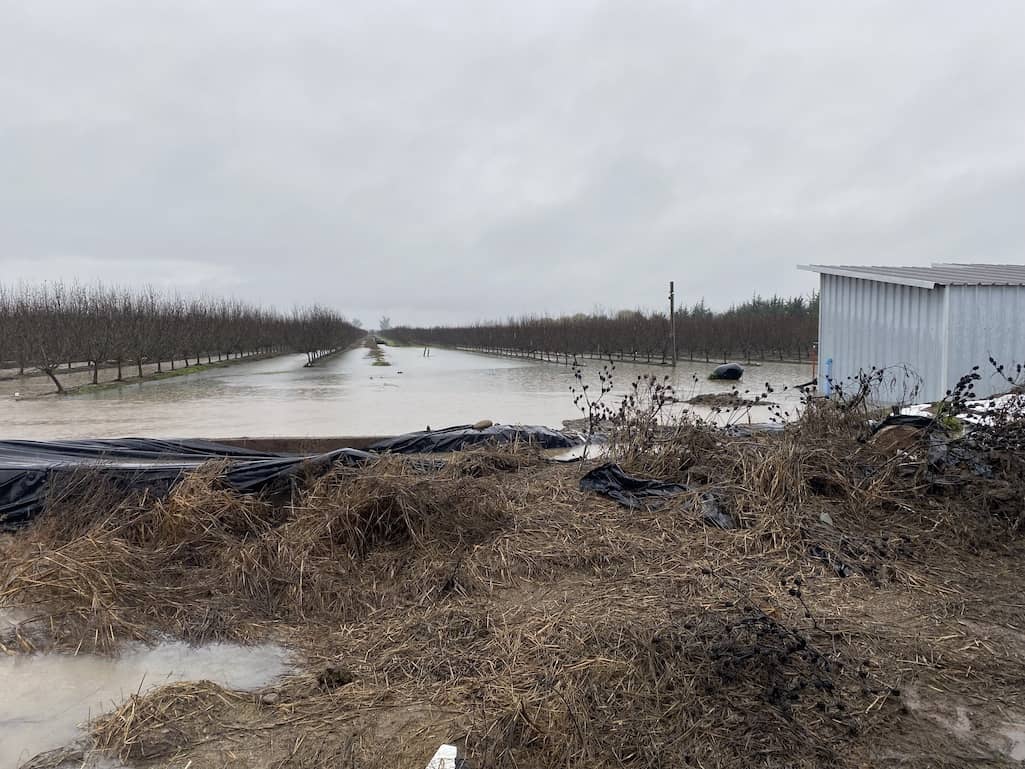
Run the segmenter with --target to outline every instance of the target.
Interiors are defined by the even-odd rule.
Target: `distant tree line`
[[[569,362],[572,357],[598,356],[649,362],[668,362],[672,356],[671,331],[667,312],[624,311],[612,314],[602,312],[559,317],[529,316],[466,326],[418,328],[399,327],[389,330],[389,337],[405,343],[432,344]],[[678,358],[705,361],[739,359],[749,361],[753,359],[806,360],[818,336],[818,297],[814,294],[810,300],[803,297],[765,299],[759,296],[721,312],[714,312],[702,302],[676,310],[675,319]]]
[[[92,369],[92,381],[96,384],[101,367],[117,366],[117,382],[123,379],[123,366],[134,367],[141,378],[144,364],[154,364],[162,372],[165,361],[173,370],[176,361],[197,363],[288,351],[305,352],[308,363],[356,341],[364,333],[338,313],[322,307],[297,308],[287,314],[256,307],[237,300],[212,298],[188,299],[150,289],[134,290],[94,284],[86,285],[57,283],[0,287],[0,361],[5,368],[16,368],[20,374],[35,368],[50,377],[59,392],[64,390],[58,376],[61,367],[84,363]]]

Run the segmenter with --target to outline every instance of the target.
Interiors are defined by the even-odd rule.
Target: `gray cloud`
[[[658,305],[671,278],[684,299],[724,306],[758,292],[808,292],[815,278],[793,268],[800,262],[921,263],[956,260],[1021,261],[1025,255],[1024,50],[1018,42],[1025,6],[1011,1],[970,9],[958,2],[582,2],[317,2],[0,0],[0,269],[5,279],[74,276],[224,292],[285,307],[299,301],[323,301],[368,321],[383,313],[402,323],[469,321],[512,314]]]

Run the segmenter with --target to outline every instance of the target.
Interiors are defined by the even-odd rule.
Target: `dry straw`
[[[59,645],[113,652],[122,640],[169,634],[198,641],[215,637],[288,643],[302,660],[296,675],[255,695],[226,692],[208,684],[178,684],[135,697],[94,725],[95,745],[126,760],[193,760],[194,766],[249,765],[296,767],[423,765],[441,741],[454,741],[480,767],[627,767],[869,766],[897,760],[904,766],[950,766],[1003,760],[986,741],[958,739],[940,726],[957,697],[991,717],[1025,706],[1022,645],[1009,628],[1022,621],[1016,594],[1021,546],[1013,518],[1004,508],[977,506],[986,478],[938,487],[931,479],[924,443],[883,450],[849,416],[821,410],[781,433],[740,437],[688,423],[657,431],[647,446],[621,439],[611,448],[628,469],[692,485],[693,490],[660,510],[629,510],[577,488],[586,465],[553,464],[524,446],[462,453],[444,465],[393,458],[315,479],[278,503],[225,490],[218,466],[205,469],[160,499],[83,483],[59,497],[39,523],[4,542],[2,602],[35,606]],[[698,494],[713,493],[740,527],[723,531],[702,522]],[[926,692],[937,715],[907,709],[909,691]]]

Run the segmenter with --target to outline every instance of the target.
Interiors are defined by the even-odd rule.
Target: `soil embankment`
[[[706,427],[682,426],[652,447],[625,441],[611,446],[626,471],[687,485],[689,490],[653,508],[630,509],[579,487],[580,477],[597,463],[555,464],[525,450],[468,452],[438,464],[393,458],[315,478],[284,497],[239,496],[220,487],[216,467],[189,479],[162,501],[93,485],[53,499],[51,512],[2,542],[0,602],[32,607],[38,618],[3,641],[13,654],[44,646],[107,653],[128,639],[279,641],[295,651],[299,672],[253,694],[205,683],[169,685],[138,696],[92,723],[89,744],[133,765],[250,766],[424,766],[440,742],[453,742],[480,767],[877,767],[1017,766],[1025,708],[1025,608],[1021,604],[1021,461],[991,446],[988,478],[951,463],[939,475],[923,442],[897,449],[873,443],[846,414],[812,414],[783,433],[735,437]],[[702,511],[710,502],[727,513],[731,529],[709,525]]]

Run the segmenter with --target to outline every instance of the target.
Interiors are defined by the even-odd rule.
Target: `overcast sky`
[[[382,313],[408,324],[471,321],[522,313],[660,306],[671,278],[685,304],[701,298],[720,309],[753,293],[810,293],[818,279],[794,268],[805,262],[911,264],[945,261],[1023,262],[1025,253],[1025,6],[1022,2],[741,2],[530,0],[496,3],[479,0],[324,0],[0,0],[0,280],[70,278],[106,280],[229,294],[286,308],[297,302],[325,302],[373,326]]]

